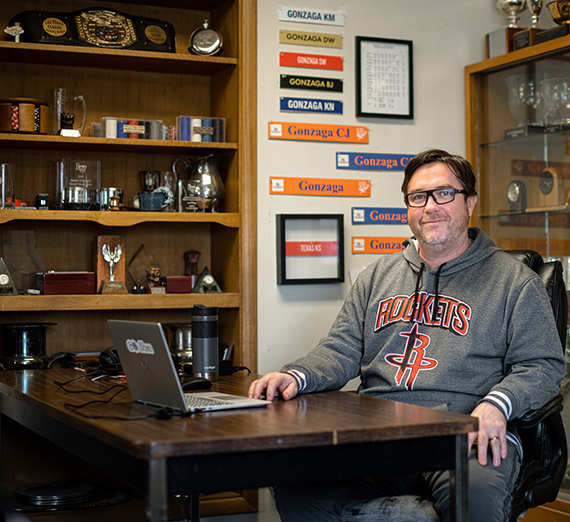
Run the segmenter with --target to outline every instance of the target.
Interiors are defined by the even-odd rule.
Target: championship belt
[[[68,13],[35,11],[25,11],[13,17],[9,23],[10,27],[18,22],[24,31],[20,38],[22,42],[83,46],[94,46],[104,48],[138,50],[158,52],[175,52],[175,34],[173,25],[162,20],[133,16],[104,8],[90,8]]]

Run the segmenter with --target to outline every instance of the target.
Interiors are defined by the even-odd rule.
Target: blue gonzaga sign
[[[403,171],[408,163],[415,155],[386,154],[380,153],[363,153],[337,152],[337,169],[358,170],[370,170],[393,171]]]
[[[407,210],[404,208],[387,208],[365,207],[352,207],[352,225],[369,225],[373,224],[382,225],[405,225],[408,223],[407,218]]]
[[[296,98],[282,97],[280,100],[280,112],[315,112],[341,114],[343,113],[343,102],[339,101],[331,100],[316,99]]]

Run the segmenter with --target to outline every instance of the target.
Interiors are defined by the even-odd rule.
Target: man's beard
[[[446,214],[443,215],[439,213],[425,216],[426,220],[434,218],[440,219],[444,219],[447,225],[445,230],[431,232],[429,231],[424,232],[424,229],[421,224],[418,224],[413,231],[420,244],[429,245],[430,248],[439,251],[445,250],[448,246],[457,242],[465,233],[468,227],[469,221],[469,215],[467,207],[465,207],[465,213],[461,216],[457,216],[453,219]]]

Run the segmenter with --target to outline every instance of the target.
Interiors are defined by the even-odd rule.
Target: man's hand
[[[479,431],[469,433],[468,438],[468,451],[470,454],[473,443],[477,440],[478,448],[478,462],[484,467],[487,463],[487,455],[488,445],[491,449],[493,466],[499,467],[501,459],[505,459],[507,455],[506,424],[506,420],[502,412],[496,407],[489,403],[483,402],[476,407],[471,414],[479,419]]]
[[[296,396],[298,392],[298,385],[296,379],[289,374],[281,372],[272,372],[265,375],[259,379],[256,380],[250,385],[248,395],[251,398],[259,399],[263,392],[266,390],[266,396],[267,400],[273,400],[275,396],[281,395],[285,400],[289,400]]]

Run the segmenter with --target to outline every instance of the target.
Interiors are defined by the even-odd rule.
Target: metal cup
[[[15,208],[15,164],[3,163],[0,166],[0,208],[6,209],[7,208]]]

